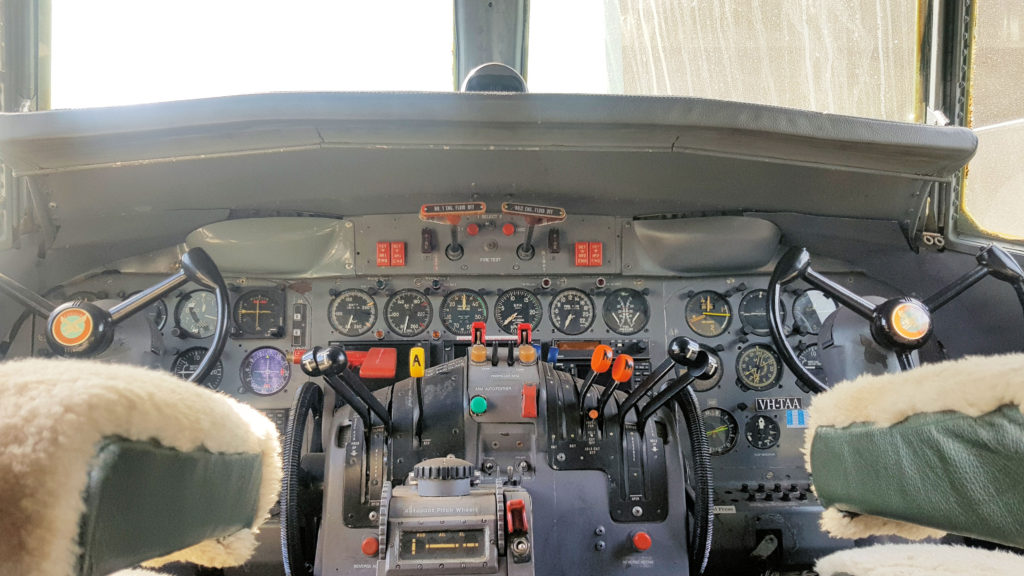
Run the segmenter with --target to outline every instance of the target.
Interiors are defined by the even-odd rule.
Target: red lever
[[[612,366],[614,354],[612,348],[609,346],[601,344],[597,346],[593,352],[591,360],[591,371],[598,373],[606,373]]]
[[[617,382],[621,383],[629,381],[632,376],[634,368],[634,361],[632,357],[626,354],[620,354],[615,360],[611,369],[612,379]]]
[[[486,326],[485,322],[478,321],[471,324],[471,344],[485,344],[486,330]]]
[[[528,323],[520,323],[517,330],[518,334],[518,345],[529,345],[532,341],[532,325]]]
[[[528,527],[526,517],[526,509],[524,500],[519,499],[506,502],[506,529],[509,534],[522,533],[528,532]]]
[[[522,388],[522,401],[521,418],[537,418],[537,385],[533,384],[524,384]]]

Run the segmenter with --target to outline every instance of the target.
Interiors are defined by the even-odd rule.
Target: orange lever
[[[615,358],[611,371],[612,378],[615,382],[622,383],[628,381],[632,377],[634,368],[634,359],[629,355],[625,354],[621,354]]]
[[[593,352],[591,360],[591,371],[597,373],[606,373],[612,366],[614,353],[613,353],[612,347],[602,344],[597,346]]]

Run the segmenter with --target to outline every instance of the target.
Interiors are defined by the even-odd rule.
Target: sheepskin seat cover
[[[812,448],[817,430],[827,427],[837,429],[866,425],[883,428],[897,426],[914,415],[950,412],[977,418],[1002,409],[1024,410],[1024,353],[991,357],[973,357],[926,365],[907,372],[881,375],[867,375],[839,384],[829,391],[814,398],[809,409],[809,427],[806,433],[804,450],[806,469],[813,474]],[[892,535],[914,540],[942,537],[947,531],[869,514],[849,514],[835,507],[827,507],[822,516],[820,526],[834,537],[856,539],[879,535]],[[1005,440],[1024,451],[1024,433]],[[887,469],[878,473],[896,474],[898,480],[899,471]],[[964,490],[971,490],[969,481],[965,480]],[[1020,504],[1003,503],[1007,506]]]
[[[262,473],[258,511],[252,526],[225,537],[203,541],[185,549],[145,563],[149,567],[182,560],[212,567],[239,565],[251,557],[256,545],[255,534],[278,499],[281,477],[280,444],[276,427],[261,413],[226,396],[155,370],[94,361],[25,359],[0,364],[0,508],[5,516],[0,526],[0,574],[26,576],[72,576],[81,552],[77,540],[85,505],[83,497],[90,462],[103,438],[118,437],[138,441],[155,441],[165,447],[183,451],[201,450],[230,454],[260,454]]]
[[[844,550],[820,559],[814,568],[820,576],[962,576],[975,575],[998,576],[1019,576],[1024,574],[1024,557],[1005,551],[992,550],[935,544],[890,544]]]

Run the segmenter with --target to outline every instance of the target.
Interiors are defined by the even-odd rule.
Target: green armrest
[[[815,491],[824,506],[850,513],[882,517],[1017,547],[1024,547],[1024,416],[1017,405],[1007,405],[974,418],[959,412],[938,412],[917,414],[890,426],[859,423],[843,427],[820,426],[815,429],[810,451]]]
[[[82,547],[78,573],[84,576],[99,576],[186,548],[209,538],[225,536],[252,525],[257,514],[262,473],[260,454],[216,454],[202,450],[184,452],[149,442],[140,442],[114,438],[105,440],[100,446],[90,468],[85,495],[86,511],[81,520],[79,542]]]

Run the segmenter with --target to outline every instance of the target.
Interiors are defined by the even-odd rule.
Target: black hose
[[[308,416],[312,412],[314,419],[312,450],[322,447],[320,425],[323,409],[324,395],[322,389],[316,383],[307,381],[299,389],[288,417],[283,449],[283,475],[280,501],[281,543],[284,569],[287,576],[304,576],[313,574],[315,543],[308,541],[310,537],[315,538],[316,532],[308,528],[303,530],[305,520],[302,516],[301,497],[304,482],[302,466],[302,450]],[[304,531],[307,536],[305,542],[303,536]]]
[[[692,450],[697,494],[695,498],[695,530],[690,552],[691,560],[690,572],[699,576],[706,570],[711,551],[714,525],[713,500],[713,479],[710,455],[704,423],[696,393],[689,385],[676,399],[683,413]]]

